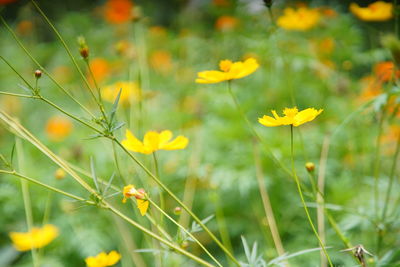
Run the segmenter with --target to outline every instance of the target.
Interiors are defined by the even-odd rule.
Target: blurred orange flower
[[[0,5],[3,4],[7,4],[12,3],[18,1],[16,0],[0,0]]]
[[[394,74],[395,67],[394,63],[390,61],[385,61],[387,62],[380,62],[376,64],[375,65],[373,69],[374,73],[379,80],[383,82],[387,82],[393,79],[395,73],[396,77],[400,77],[400,72],[398,69]]]
[[[214,6],[222,7],[226,7],[230,6],[230,4],[229,0],[213,0],[212,2]]]
[[[358,18],[365,21],[385,21],[390,20],[393,16],[393,4],[391,3],[386,2],[382,1],[377,1],[375,2],[370,4],[366,7],[361,7],[357,4],[355,3],[351,3],[349,8],[352,13]]]
[[[284,8],[284,14],[277,19],[278,26],[287,30],[304,31],[308,30],[316,26],[320,19],[320,14],[317,9],[313,9],[305,7],[299,7],[298,9],[288,8]]]
[[[65,117],[53,116],[47,122],[45,128],[47,134],[50,139],[54,141],[61,141],[68,137],[72,131],[73,127],[73,125],[71,121]]]
[[[133,18],[132,14],[133,4],[130,0],[108,0],[105,5],[104,8],[104,16],[107,22],[114,24],[119,24],[124,23],[129,21]]]
[[[149,28],[149,32],[152,36],[157,37],[162,37],[166,36],[167,32],[166,28],[161,26],[153,26]]]
[[[8,233],[11,239],[15,248],[19,251],[27,251],[32,249],[41,248],[47,245],[55,239],[58,235],[58,229],[55,225],[47,224],[41,228],[33,227],[30,231],[26,232],[14,232]]]
[[[370,100],[376,96],[380,95],[382,92],[382,82],[377,79],[373,76],[371,75],[369,76],[363,77],[361,80],[362,87],[362,91],[360,96],[359,99],[361,102]]]
[[[27,20],[23,20],[17,24],[17,29],[16,27],[17,32],[21,35],[26,35],[32,32],[33,26],[33,25],[32,21]]]
[[[171,55],[168,51],[162,50],[156,50],[158,51],[154,51],[150,56],[150,65],[157,71],[162,72],[160,73],[165,73],[169,72],[172,68],[172,64]]]
[[[236,18],[231,16],[220,16],[217,20],[215,24],[215,28],[218,30],[223,31],[229,31],[234,30],[237,26],[239,22],[240,21]]]
[[[110,73],[110,65],[107,60],[106,60],[102,58],[95,58],[89,62],[89,65],[94,77],[95,81],[99,84],[101,84],[104,80]],[[89,72],[87,75],[89,83],[93,84],[93,77],[92,77]]]

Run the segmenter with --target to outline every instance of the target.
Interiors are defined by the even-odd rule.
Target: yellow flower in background
[[[14,232],[8,233],[11,239],[15,248],[19,251],[27,251],[33,249],[41,248],[47,245],[51,242],[57,237],[59,232],[57,227],[48,223],[41,228],[33,227],[30,231],[26,232]]]
[[[71,121],[67,118],[58,116],[54,116],[49,119],[46,124],[45,129],[46,132],[49,138],[53,141],[58,141],[58,142],[62,141],[67,137],[69,136],[72,131],[73,127],[73,125]]]
[[[196,83],[201,83],[205,84],[216,83],[227,81],[235,79],[239,79],[249,75],[254,72],[258,69],[259,65],[256,60],[257,59],[252,58],[248,58],[243,62],[239,61],[237,62],[233,62],[229,60],[224,60],[220,61],[219,66],[221,71],[214,70],[208,71],[203,71],[198,73],[198,78],[196,79]]]
[[[141,153],[146,154],[150,154],[158,150],[178,150],[186,148],[188,143],[188,139],[181,135],[172,140],[172,132],[168,130],[165,130],[159,133],[155,131],[149,131],[145,134],[143,142],[139,140],[128,130],[126,130],[126,139],[122,141],[122,145],[127,149],[132,151]]]
[[[361,7],[357,4],[355,3],[351,3],[350,7],[350,11],[358,18],[361,20],[366,21],[383,21],[390,20],[393,16],[393,4],[391,3],[386,2],[382,1],[378,1],[368,5],[367,7]]]
[[[316,9],[312,9],[305,7],[301,7],[297,9],[289,8],[284,9],[284,14],[277,19],[277,24],[282,28],[287,30],[304,31],[308,30],[316,26],[320,19],[320,12]]]
[[[131,103],[131,99],[134,101],[138,101],[140,96],[139,88],[137,83],[135,82],[118,81],[116,83],[106,86],[101,89],[102,98],[107,101],[113,103],[114,103],[115,100],[120,90],[122,89],[119,102],[120,103],[124,105],[128,105]]]
[[[294,108],[285,108],[283,112],[285,116],[281,117],[277,114],[275,110],[271,110],[274,117],[272,117],[265,115],[261,118],[259,118],[259,123],[263,125],[268,127],[272,127],[284,125],[292,125],[296,127],[313,120],[324,110],[317,110],[313,108],[308,108],[299,112],[295,106]]]
[[[121,258],[121,256],[118,252],[114,251],[112,251],[109,253],[102,252],[97,255],[93,257],[87,257],[85,260],[86,263],[88,267],[103,267],[115,265]]]

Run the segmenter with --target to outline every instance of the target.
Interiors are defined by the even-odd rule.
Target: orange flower
[[[361,83],[363,87],[362,92],[360,96],[360,100],[363,101],[367,101],[378,95],[382,93],[382,82],[377,79],[373,76],[367,76],[361,79]]]
[[[73,128],[73,126],[72,122],[68,119],[64,117],[62,117],[54,116],[49,119],[46,124],[45,129],[48,136],[51,140],[56,141],[61,141],[65,139],[65,138],[69,136]]]
[[[98,84],[102,83],[106,77],[110,74],[110,67],[109,62],[102,58],[96,58],[92,60],[91,60],[89,64],[94,77],[94,78]],[[87,76],[90,83],[93,84],[93,77],[88,72]]]
[[[150,57],[150,65],[157,71],[162,73],[166,73],[172,69],[172,65],[171,54],[167,51],[161,50],[157,50],[152,53]]]
[[[119,24],[124,23],[129,21],[133,18],[132,14],[133,4],[130,0],[108,0],[105,5],[104,8],[104,16],[107,22],[114,24]]]
[[[215,24],[215,28],[218,30],[223,31],[229,31],[234,30],[237,26],[239,21],[235,17],[229,16],[220,16],[217,20]]]
[[[382,1],[377,1],[375,2],[370,4],[366,7],[364,8],[355,3],[351,3],[350,7],[350,11],[358,18],[364,21],[385,21],[390,20],[393,16],[393,4]]]
[[[33,25],[32,21],[26,20],[22,20],[22,21],[18,23],[16,31],[21,35],[26,35],[32,32],[33,26]]]
[[[0,0],[0,5],[5,4],[9,4],[17,1],[15,0]]]
[[[387,62],[382,62],[375,64],[374,69],[374,73],[379,80],[383,82],[386,82],[391,81],[394,75],[394,71],[395,67],[393,62],[389,61],[385,61]],[[400,72],[398,69],[396,72],[396,77],[400,77]]]

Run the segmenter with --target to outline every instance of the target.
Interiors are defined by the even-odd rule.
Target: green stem
[[[167,187],[141,162],[121,144],[116,138],[112,136],[108,136],[108,138],[112,139],[130,158],[144,170],[146,174],[150,176],[160,187],[164,190],[193,218],[216,243],[229,257],[238,267],[240,264],[232,254],[218,239],[190,209]]]
[[[19,46],[21,47],[28,56],[40,69],[42,71],[48,76],[55,85],[59,88],[71,99],[77,104],[87,113],[93,118],[95,118],[95,116],[82,104],[66,90],[63,86],[59,84],[43,66],[37,61],[25,47],[20,40],[9,26],[1,15],[0,14],[0,19],[3,24],[10,33]]]
[[[313,223],[306,204],[304,198],[301,188],[300,182],[295,169],[294,160],[294,154],[293,133],[293,125],[290,125],[291,141],[291,161],[293,177],[294,177],[298,191],[304,209],[307,216],[307,218],[312,229],[328,261],[330,266],[333,267],[333,265],[324,245]]]
[[[181,225],[166,213],[162,208],[158,206],[155,202],[148,198],[148,200],[152,206],[153,206],[161,213],[178,227],[181,229],[198,244],[203,250],[218,266],[222,267],[222,266],[218,261],[203,245],[200,241],[196,238],[187,230]]]
[[[13,96],[17,97],[28,98],[39,99],[39,97],[38,96],[30,95],[21,94],[13,93],[2,91],[0,91],[0,94],[5,95]]]
[[[290,171],[282,162],[277,159],[267,145],[260,136],[255,129],[245,114],[238,101],[238,100],[233,92],[231,88],[231,81],[228,81],[228,91],[237,109],[240,113],[242,117],[245,121],[248,127],[254,136],[263,146],[271,160],[277,165],[285,172],[290,175],[292,175]]]
[[[159,170],[158,162],[156,152],[153,152],[152,154],[154,162],[155,173],[158,178],[161,179],[160,173]],[[160,206],[162,210],[165,210],[165,203],[163,194],[163,190],[161,189],[159,189],[159,196]],[[160,218],[160,222],[162,225],[163,221],[163,217],[161,214]]]

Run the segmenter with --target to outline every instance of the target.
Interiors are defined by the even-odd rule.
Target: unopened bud
[[[83,57],[81,58],[87,59],[89,56],[89,49],[87,45],[84,37],[83,36],[79,36],[78,39],[78,43],[80,48],[79,49],[80,55]]]
[[[42,71],[40,70],[36,70],[34,74],[37,79],[41,78],[42,74]]]
[[[182,208],[178,206],[179,207],[175,207],[174,210],[174,214],[176,215],[180,215],[182,211]]]
[[[307,162],[305,165],[305,169],[306,168],[308,172],[313,172],[315,169],[315,164],[311,162]]]
[[[181,244],[181,248],[185,249],[189,247],[189,242],[187,241],[183,241]]]
[[[64,170],[60,168],[59,168],[55,171],[54,175],[57,180],[61,180],[65,178],[66,174]]]
[[[394,61],[399,68],[400,64],[400,41],[396,36],[392,35],[385,35],[387,36],[383,36],[381,40],[382,45],[390,51],[394,60]]]

